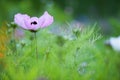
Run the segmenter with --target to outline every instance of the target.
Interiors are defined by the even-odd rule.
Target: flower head
[[[40,28],[40,25],[39,18],[36,17],[32,17],[28,19],[24,19],[25,26],[26,26],[28,30],[35,31]]]
[[[15,15],[14,20],[14,21],[16,24],[24,29],[32,31],[36,31],[40,28],[43,28],[48,26],[53,23],[53,17],[50,15],[49,14],[46,10],[43,15],[39,18],[35,17],[31,17],[25,14],[21,14],[19,13]]]

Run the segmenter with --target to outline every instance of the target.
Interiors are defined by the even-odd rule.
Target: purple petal
[[[19,26],[25,29],[27,29],[27,28],[24,23],[24,19],[28,19],[31,18],[27,15],[25,14],[21,14],[19,13],[15,15],[14,18],[14,22]]]
[[[23,20],[25,21],[25,26],[26,26],[28,30],[37,30],[39,27],[40,29],[39,18],[35,17],[31,17],[33,18]]]
[[[53,22],[53,16],[49,15],[49,14],[46,10],[43,15],[39,18],[40,27],[43,28],[48,26],[52,24]]]
[[[22,29],[17,28],[16,30],[15,28],[15,32],[14,35],[15,39],[17,39],[18,40],[23,38],[24,37],[24,33]]]

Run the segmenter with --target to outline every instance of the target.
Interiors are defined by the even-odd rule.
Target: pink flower
[[[53,16],[49,15],[49,14],[46,10],[43,15],[39,18],[35,17],[33,17],[29,18],[31,17],[25,14],[21,14],[19,13],[15,15],[14,20],[14,21],[16,24],[24,29],[32,31],[35,31],[39,29],[39,28],[43,28],[48,26],[52,24],[53,22]]]

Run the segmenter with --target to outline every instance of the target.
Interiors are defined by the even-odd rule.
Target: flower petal
[[[26,25],[25,27],[24,19],[28,19],[31,18],[27,15],[25,14],[21,14],[19,13],[15,15],[14,18],[14,22],[19,26],[25,29],[27,29]]]
[[[53,22],[53,16],[49,15],[49,14],[46,10],[43,15],[39,18],[40,27],[43,28],[48,26],[52,24]]]

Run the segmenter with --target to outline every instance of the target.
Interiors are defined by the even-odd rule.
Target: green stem
[[[36,58],[38,61],[38,57],[37,46],[37,37],[36,32],[34,32],[35,38],[35,46]]]
[[[15,33],[16,28],[13,28],[13,49],[14,47],[13,52],[16,56],[17,54],[17,50],[16,46]]]

